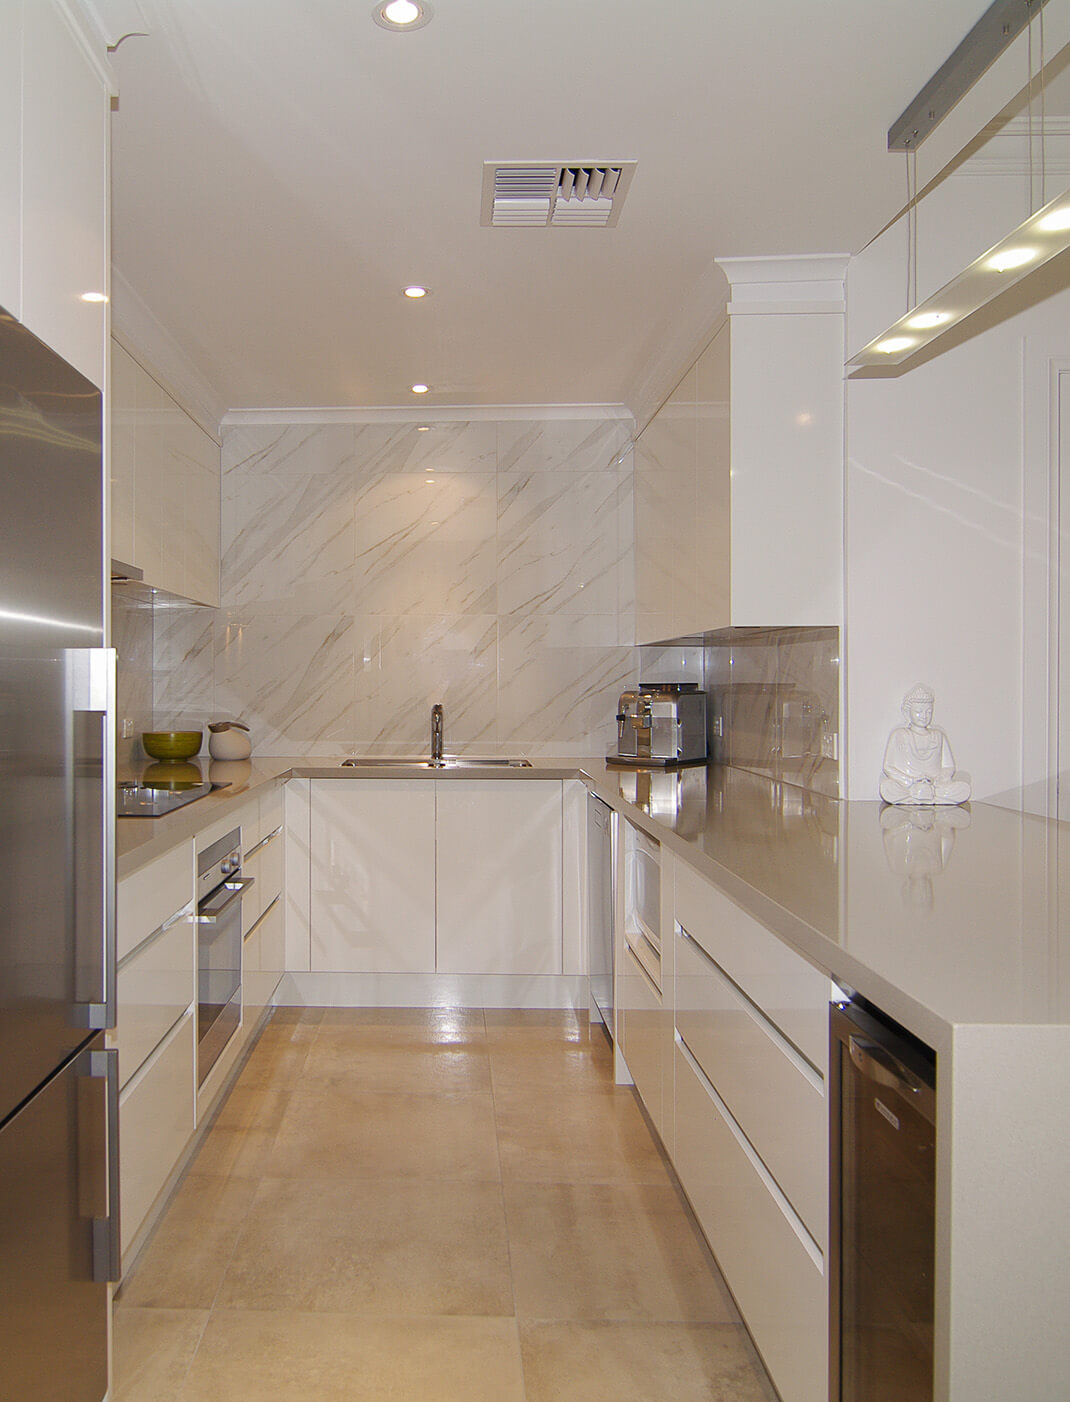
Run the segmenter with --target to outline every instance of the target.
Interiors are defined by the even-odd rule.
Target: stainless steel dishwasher
[[[860,999],[831,1006],[830,1108],[831,1126],[830,1185],[830,1402],[931,1402],[933,1391],[935,1212],[935,1055],[922,1043]]]
[[[601,1017],[611,1038],[614,1034],[613,982],[614,978],[614,840],[616,816],[611,807],[589,792],[587,798],[588,920],[588,960],[591,1009]]]

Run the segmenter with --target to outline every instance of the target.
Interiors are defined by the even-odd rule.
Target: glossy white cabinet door
[[[122,959],[177,912],[193,901],[195,888],[194,839],[189,839],[151,861],[137,871],[119,881],[117,891],[117,958]]]
[[[398,781],[365,779],[353,782],[312,781],[311,846],[311,969],[329,972],[428,972],[435,968],[435,783],[430,780]]]
[[[108,292],[108,142],[111,97],[103,75],[103,54],[96,55],[100,68],[89,58],[88,40],[54,0],[31,0],[23,5],[22,162],[22,322],[98,386],[103,386],[107,320],[105,304],[81,301],[83,292]]]
[[[139,368],[123,347],[113,341],[111,347],[110,414],[110,455],[109,459],[111,542],[110,551],[112,558],[128,564],[135,564],[136,465],[136,393]]]
[[[623,965],[618,978],[620,1001],[617,1011],[617,1027],[621,1051],[626,1061],[636,1089],[655,1127],[661,1133],[664,1113],[664,1087],[666,1076],[665,1055],[671,1055],[672,1041],[666,1038],[662,997],[630,945],[625,944]]]
[[[438,952],[437,971],[451,973],[558,974],[562,969],[562,798],[560,781],[467,779],[441,782],[437,787]]]
[[[678,1044],[675,1069],[676,1133],[674,1167],[783,1402],[828,1402],[827,1357],[828,1351],[827,1290],[820,1254],[769,1186]]]
[[[22,27],[21,4],[5,3],[0,6],[0,142],[0,306],[17,318],[21,318],[21,71]]]
[[[195,1061],[194,1016],[192,1010],[184,1016],[126,1086],[120,1097],[120,1194],[122,1249],[124,1258],[193,1134],[195,1117]]]
[[[120,1085],[125,1085],[194,1001],[196,976],[195,927],[190,913],[147,941],[120,965],[117,978],[118,1024],[109,1041],[119,1049]]]

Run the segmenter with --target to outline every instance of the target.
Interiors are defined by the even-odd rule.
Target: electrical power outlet
[[[822,735],[821,740],[821,754],[823,758],[833,761],[838,761],[838,734],[835,732],[829,732]]]
[[[133,738],[135,732],[134,727],[134,722],[132,718],[125,717],[121,719],[120,728],[120,739],[127,739]]]

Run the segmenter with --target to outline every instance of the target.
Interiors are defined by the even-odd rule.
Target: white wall
[[[972,321],[951,347],[895,377],[849,379],[847,390],[846,575],[846,663],[847,797],[874,798],[888,731],[899,722],[901,696],[918,680],[936,689],[936,722],[948,731],[959,766],[972,774],[975,797],[1027,804],[1021,788],[1043,782],[1052,763],[1047,752],[1047,507],[1050,472],[1050,391],[1052,368],[1070,353],[1070,295],[1064,266],[1036,274]],[[945,182],[921,207],[919,265],[930,270],[918,281],[921,298],[1025,217],[1018,174],[974,175],[968,171]],[[857,347],[904,310],[905,239],[897,226],[852,261],[848,276],[849,346]]]

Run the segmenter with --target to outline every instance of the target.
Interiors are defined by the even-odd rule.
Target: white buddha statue
[[[966,802],[971,796],[969,775],[956,773],[954,760],[947,737],[941,729],[931,725],[935,695],[929,687],[918,684],[904,698],[902,708],[907,724],[891,731],[886,748],[880,790],[881,798],[892,804],[929,805],[952,805]]]

